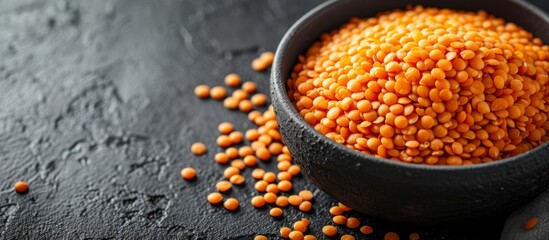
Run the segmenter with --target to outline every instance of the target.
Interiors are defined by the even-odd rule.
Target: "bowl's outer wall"
[[[404,9],[408,3],[465,10],[475,10],[483,9],[490,13],[522,26],[549,43],[549,20],[541,11],[534,9],[520,1],[491,1],[487,0],[467,1],[442,0],[430,1],[393,1],[340,0],[326,3],[306,15],[294,25],[280,43],[276,55],[271,78],[271,94],[274,100],[273,104],[283,138],[305,175],[317,186],[335,199],[361,212],[391,221],[418,224],[439,224],[495,215],[508,212],[542,192],[549,185],[549,148],[546,144],[524,155],[498,162],[467,167],[413,166],[380,159],[367,155],[352,151],[330,140],[316,131],[301,118],[287,97],[286,82],[299,54],[303,53],[322,34],[340,26],[352,17],[371,17],[381,11],[399,8]]]

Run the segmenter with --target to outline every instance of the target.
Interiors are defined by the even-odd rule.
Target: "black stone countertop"
[[[245,79],[257,82],[261,92],[268,93],[268,73],[255,73],[250,68],[251,60],[265,50],[273,50],[288,27],[302,15],[322,1],[263,0],[206,1],[90,0],[0,0],[0,239],[160,239],[167,238],[190,239],[251,239],[256,234],[263,234],[276,239],[280,227],[289,225],[304,216],[312,221],[311,232],[319,236],[321,227],[332,221],[327,209],[336,202],[312,186],[302,176],[295,179],[295,189],[310,189],[315,191],[314,212],[305,214],[289,207],[283,219],[273,220],[266,209],[256,210],[248,204],[254,192],[252,184],[235,188],[228,194],[241,200],[241,208],[233,213],[207,203],[206,195],[214,189],[215,182],[222,179],[222,167],[213,161],[214,154],[219,150],[215,143],[218,122],[229,121],[242,131],[253,126],[243,113],[227,111],[218,101],[197,99],[192,93],[196,84],[223,85],[223,77],[229,72],[238,72]],[[422,239],[498,239],[505,219],[495,219],[480,225],[430,228],[397,225],[360,215],[361,221],[374,227],[374,234],[366,237],[357,231],[341,230],[353,234],[359,239],[379,239],[388,231],[397,231],[406,240],[411,232],[418,232]],[[182,181],[178,171],[187,166],[194,166],[198,172],[198,180],[191,182]],[[198,157],[190,154],[190,145],[196,141],[204,141],[209,147],[208,154]],[[30,192],[18,195],[12,191],[13,183],[20,180],[30,181]],[[537,0],[537,4],[549,10],[549,1]],[[261,166],[275,170],[275,161]],[[248,170],[243,174],[249,178]]]

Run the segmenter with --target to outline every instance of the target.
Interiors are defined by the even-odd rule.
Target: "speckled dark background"
[[[204,198],[213,190],[215,181],[222,179],[222,167],[214,163],[216,127],[220,121],[232,121],[240,131],[252,126],[243,113],[226,111],[220,102],[195,99],[192,90],[197,84],[222,85],[224,75],[233,71],[259,84],[261,92],[268,93],[268,73],[251,72],[250,61],[262,51],[273,50],[288,27],[304,13],[323,1],[263,0],[207,1],[185,0],[178,1],[126,0],[99,1],[79,0],[0,0],[0,239],[169,239],[250,239],[258,232],[275,238],[279,228],[305,216],[312,220],[311,232],[318,235],[321,225],[331,222],[328,207],[336,203],[320,191],[315,191],[314,212],[305,215],[289,207],[284,219],[274,220],[268,216],[267,209],[255,210],[248,203],[254,191],[251,184],[233,189],[229,194],[243,202],[239,211],[231,214],[219,207],[211,207]],[[387,231],[397,231],[405,240],[410,232],[419,232],[422,239],[498,239],[505,219],[498,218],[480,225],[451,228],[423,228],[397,225],[362,216],[361,221],[374,227],[375,233],[366,239],[379,239]],[[189,165],[198,168],[198,180],[186,183],[179,175],[179,169]],[[190,145],[196,141],[204,141],[210,148],[207,155],[198,157],[189,154]],[[27,194],[14,194],[10,188],[17,180],[29,180],[31,189]],[[301,177],[294,180],[296,189],[316,189]],[[549,9],[549,1],[535,0],[543,9]],[[275,169],[275,162],[261,165],[268,169]],[[366,238],[354,231],[354,235]]]

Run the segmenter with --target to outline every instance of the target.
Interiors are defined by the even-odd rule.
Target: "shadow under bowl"
[[[277,49],[271,75],[271,93],[276,116],[284,141],[289,148],[297,164],[301,165],[303,174],[317,187],[335,199],[360,212],[389,221],[408,223],[418,225],[437,225],[454,222],[459,222],[507,213],[536,196],[549,186],[549,148],[547,143],[528,152],[506,159],[489,163],[467,166],[432,166],[403,163],[379,158],[352,150],[329,139],[317,131],[304,120],[293,106],[287,94],[286,83],[299,55],[304,53],[312,43],[319,39],[321,34],[337,28],[353,17],[372,17],[379,12],[398,8],[404,9],[407,4],[472,11],[482,10],[523,27],[548,43],[549,39],[549,17],[543,12],[524,1],[512,0],[493,1],[489,0],[464,1],[444,0],[406,1],[386,0],[382,1],[368,0],[337,0],[324,3],[307,13],[291,27],[281,41]]]

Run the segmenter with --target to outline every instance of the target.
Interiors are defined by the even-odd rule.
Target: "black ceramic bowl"
[[[499,1],[485,0],[467,1],[445,0],[407,1],[385,0],[337,0],[324,3],[306,14],[291,27],[283,38],[277,50],[271,77],[271,92],[276,115],[283,138],[305,175],[319,188],[335,199],[363,213],[390,221],[417,224],[438,224],[462,221],[507,213],[536,196],[549,186],[549,146],[545,144],[529,152],[496,162],[469,166],[433,166],[409,164],[378,158],[348,149],[344,146],[330,140],[304,121],[292,104],[287,94],[286,82],[298,56],[306,51],[311,44],[319,38],[321,34],[339,27],[353,17],[371,17],[381,11],[399,8],[404,9],[407,4],[475,11],[483,9],[489,13],[519,25],[543,39],[545,43],[549,43],[549,18],[542,11],[523,1],[515,0],[503,0]]]

